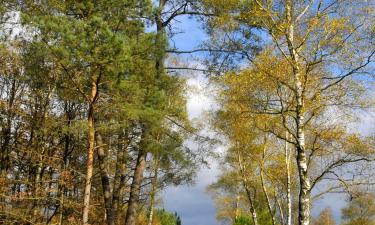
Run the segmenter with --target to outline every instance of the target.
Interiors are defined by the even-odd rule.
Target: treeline
[[[167,73],[164,64],[169,38],[166,28],[175,13],[183,14],[182,8],[174,8],[176,3],[190,7],[188,2],[173,1],[168,2],[161,0],[158,6],[149,1],[135,0],[71,1],[10,1],[1,2],[0,85],[0,184],[0,224],[150,224],[181,224],[180,218],[159,210],[154,213],[160,191],[169,185],[177,185],[191,182],[197,166],[197,155],[183,144],[188,134],[194,131],[187,117],[186,106],[185,79]]]

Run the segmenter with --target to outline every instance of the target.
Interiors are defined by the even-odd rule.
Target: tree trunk
[[[273,225],[277,224],[275,222],[275,218],[272,208],[269,196],[267,190],[267,189],[265,185],[263,172],[263,168],[261,168],[260,171],[260,176],[262,188],[264,194],[266,199],[267,205],[268,210],[271,217],[272,225]]]
[[[244,185],[247,195],[250,205],[250,213],[251,213],[254,225],[258,225],[257,215],[253,201],[250,190],[247,184],[245,184],[246,181],[242,181],[244,182]]]
[[[65,197],[67,190],[65,183],[63,183],[58,185],[58,196],[57,196],[59,200],[57,204],[56,205],[56,210],[59,210],[58,223],[58,225],[63,225],[64,221],[64,211],[65,211],[64,207]],[[65,134],[63,140],[64,138],[64,146],[63,161],[61,165],[61,171],[66,172],[66,169],[69,168],[69,156],[71,153],[71,149],[70,151],[71,146],[72,138],[70,134]],[[71,123],[75,118],[74,114],[72,114],[71,110],[72,110],[71,106],[73,106],[68,102],[64,102],[64,114],[65,114],[64,118],[66,121],[66,126],[71,127]]]
[[[159,51],[155,62],[156,76],[157,80],[163,72],[164,66],[165,52],[165,48],[164,43],[165,45],[164,36],[165,32],[164,27],[165,29],[165,24],[163,24],[162,13],[163,10],[165,6],[167,0],[159,0],[159,6],[157,10],[155,15],[156,29],[156,43],[155,43]]]
[[[240,201],[240,196],[238,193],[236,197],[235,213],[235,220],[237,220],[239,218],[240,214],[240,210],[239,206],[241,205],[239,205]]]
[[[310,213],[310,181],[308,175],[307,165],[307,161],[305,149],[305,135],[303,126],[304,124],[304,106],[302,76],[301,67],[300,69],[301,64],[299,59],[299,55],[294,45],[294,20],[292,11],[293,9],[293,0],[288,0],[285,5],[286,18],[288,25],[288,29],[286,37],[287,39],[289,53],[290,53],[293,70],[295,86],[296,111],[296,115],[295,119],[296,123],[296,132],[297,142],[296,146],[297,156],[297,163],[299,178],[300,185],[299,186],[299,214],[298,225],[309,225]]]
[[[153,220],[154,206],[155,198],[157,190],[158,180],[158,174],[159,160],[157,154],[156,155],[154,158],[154,167],[155,165],[154,171],[154,175],[151,182],[152,187],[150,195],[150,201],[149,212],[148,225],[152,225]]]
[[[297,157],[297,161],[300,179],[300,183],[299,204],[299,225],[309,225],[310,211],[310,182],[309,178],[307,174],[307,165],[305,153],[303,150],[299,149],[297,151],[298,156]]]
[[[34,204],[34,208],[33,215],[35,219],[36,223],[37,221],[38,223],[41,210],[41,209],[37,208],[39,207],[40,199],[44,196],[40,196],[41,194],[41,190],[43,183],[43,175],[45,171],[46,168],[44,164],[44,157],[46,153],[48,147],[44,146],[43,142],[44,134],[38,134],[36,140],[37,140],[35,148],[37,149],[41,149],[40,155],[39,153],[38,156],[38,160],[36,164],[36,174],[34,188],[34,198],[35,196]],[[39,121],[37,118],[38,110],[38,108],[35,109],[36,112],[35,119],[37,121],[37,128],[42,128],[45,126],[47,115],[48,117],[48,108],[53,90],[54,89],[50,89],[46,96],[45,101],[40,109],[39,108],[40,112],[43,112],[42,116]],[[45,193],[48,193],[48,189],[43,191],[45,191]],[[41,98],[41,102],[43,101]]]
[[[283,208],[281,203],[277,195],[277,191],[275,189],[274,194],[276,203],[279,210],[280,216],[280,224],[285,224],[285,220]]]
[[[107,159],[107,155],[105,151],[103,141],[101,136],[99,132],[96,132],[97,153],[98,157],[100,170],[102,185],[103,193],[106,218],[108,225],[115,225],[115,221],[113,213],[112,202],[112,190],[106,164]]]
[[[11,138],[11,134],[12,122],[14,113],[13,110],[13,106],[15,99],[17,90],[16,87],[16,79],[13,79],[11,89],[9,95],[9,97],[7,109],[6,123],[2,130],[3,130],[2,135],[4,139],[3,140],[1,147],[0,157],[1,163],[0,162],[1,175],[5,177],[10,165],[9,152]]]
[[[262,161],[260,167],[260,177],[262,188],[262,190],[266,199],[267,205],[268,210],[271,217],[272,225],[275,225],[275,217],[272,208],[268,192],[267,193],[267,188],[265,183],[263,170],[264,166],[265,157],[267,144],[267,138],[265,137],[263,150],[262,155]]]
[[[88,225],[89,215],[90,200],[92,181],[93,170],[94,152],[95,139],[94,116],[94,104],[98,93],[97,92],[97,86],[96,82],[93,82],[92,85],[91,89],[91,93],[89,101],[89,106],[87,118],[88,133],[87,140],[87,153],[86,172],[86,176],[84,192],[83,211],[82,215],[82,219],[83,225]]]
[[[245,172],[245,165],[243,165],[240,153],[238,150],[238,159],[239,167],[242,179],[242,182],[244,187],[249,201],[250,207],[250,213],[251,213],[254,225],[258,225],[257,215],[253,201],[253,200],[250,189],[248,185],[248,181]]]
[[[60,195],[59,198],[59,206],[60,210],[59,208],[60,213],[59,214],[58,225],[63,225],[64,217],[64,208],[65,192],[65,187],[64,185],[60,187],[59,188]]]
[[[287,199],[287,218],[286,225],[291,225],[292,223],[292,213],[291,194],[291,187],[290,168],[290,152],[288,147],[288,143],[289,142],[285,141],[285,161],[286,165],[287,181],[286,185]],[[285,138],[288,138],[288,134],[287,137]]]
[[[125,183],[126,171],[126,154],[125,154],[127,150],[128,144],[124,145],[120,143],[122,142],[121,134],[118,139],[118,147],[116,161],[116,167],[114,181],[113,187],[112,202],[113,216],[116,224],[117,222],[118,224],[118,213],[120,196],[122,195],[121,192]],[[125,138],[129,138],[128,137],[125,133]],[[127,142],[129,142],[128,139]]]
[[[146,163],[146,154],[143,150],[139,150],[136,165],[132,182],[130,191],[130,195],[128,203],[128,207],[126,216],[125,221],[125,225],[136,225],[137,212],[139,201],[141,184],[143,179],[143,174],[145,169]]]

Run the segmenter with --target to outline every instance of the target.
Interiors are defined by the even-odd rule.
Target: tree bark
[[[101,177],[103,193],[106,218],[108,225],[115,225],[115,219],[113,214],[112,201],[112,189],[110,181],[109,174],[107,170],[106,162],[107,160],[107,155],[104,148],[104,144],[101,136],[99,132],[96,132],[97,153],[98,157],[99,164]]]
[[[293,0],[288,0],[285,5],[286,18],[288,25],[286,37],[288,45],[288,48],[291,59],[293,70],[295,86],[296,111],[296,115],[295,119],[296,123],[296,132],[297,142],[296,146],[297,156],[297,163],[299,178],[299,212],[298,225],[309,225],[310,221],[310,182],[308,174],[307,165],[307,161],[305,147],[305,134],[303,126],[304,124],[304,103],[303,94],[304,90],[302,82],[302,74],[300,66],[301,66],[298,53],[294,45],[294,33],[293,4]]]
[[[126,216],[125,221],[125,225],[136,225],[137,212],[139,201],[141,184],[143,179],[143,174],[145,169],[146,163],[146,154],[143,150],[139,150],[135,169],[133,178],[131,186],[130,195],[128,203],[128,207]]]
[[[94,107],[97,95],[98,95],[97,82],[92,81],[91,92],[89,102],[89,106],[87,118],[88,133],[87,138],[87,151],[86,174],[86,178],[84,192],[83,211],[82,215],[82,219],[83,225],[88,225],[89,215],[90,200],[92,181],[93,170],[94,154],[95,137],[94,118]]]

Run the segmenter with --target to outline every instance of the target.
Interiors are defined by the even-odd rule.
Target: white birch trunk
[[[304,110],[303,94],[302,73],[300,68],[301,64],[299,59],[299,55],[294,45],[294,30],[293,7],[293,0],[288,0],[285,5],[286,18],[288,26],[286,36],[288,45],[289,53],[291,57],[291,61],[293,69],[294,78],[295,86],[296,110],[296,115],[295,119],[296,123],[296,131],[297,143],[296,147],[297,153],[297,162],[299,177],[300,184],[299,189],[299,210],[298,225],[309,225],[310,211],[310,182],[307,171],[307,161],[305,149],[305,135],[303,126],[304,124]]]

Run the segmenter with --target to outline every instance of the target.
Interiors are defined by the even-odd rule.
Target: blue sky
[[[162,207],[169,211],[176,212],[181,216],[183,225],[214,225],[219,223],[215,220],[216,212],[214,204],[211,198],[206,192],[206,186],[215,181],[220,172],[219,171],[217,164],[214,160],[210,160],[210,168],[205,167],[200,170],[196,179],[196,184],[191,186],[186,186],[170,187],[162,192],[163,202]],[[206,110],[210,110],[214,106],[214,102],[205,92],[207,83],[202,75],[196,72],[189,74],[189,72],[185,72],[188,77],[188,83],[194,92],[188,94],[188,110],[190,119],[200,118],[202,113]],[[173,37],[172,47],[176,47],[180,50],[191,50],[199,46],[201,42],[207,39],[207,37],[202,30],[200,24],[193,19],[186,17],[180,17],[174,24],[178,32],[182,32]],[[314,202],[314,206],[312,212],[313,216],[317,216],[321,210],[327,207],[331,208],[337,221],[340,221],[340,215],[341,209],[345,204],[345,196],[337,194],[330,194]],[[375,115],[371,114],[364,114],[363,119],[357,128],[363,133],[369,133],[375,129]],[[196,64],[196,61],[192,60],[189,64]],[[211,151],[217,151],[215,148]],[[185,60],[190,59],[186,57]]]
[[[214,204],[212,200],[205,190],[207,186],[215,181],[219,172],[215,161],[211,161],[209,167],[202,168],[198,173],[195,184],[190,186],[186,186],[170,187],[163,192],[163,205],[166,210],[177,212],[181,217],[183,225],[213,225],[218,223],[215,218],[216,212]],[[174,36],[171,43],[171,47],[175,47],[181,50],[189,50],[197,48],[201,42],[207,39],[207,37],[202,30],[200,24],[194,20],[184,16],[179,18],[174,23],[174,27],[176,27],[178,32],[183,32]],[[194,90],[194,91],[188,94],[188,104],[187,106],[190,120],[199,118],[204,111],[211,109],[212,101],[203,91],[206,84],[200,75],[196,72],[190,74],[186,71],[186,75],[189,77],[188,81],[189,89]]]

